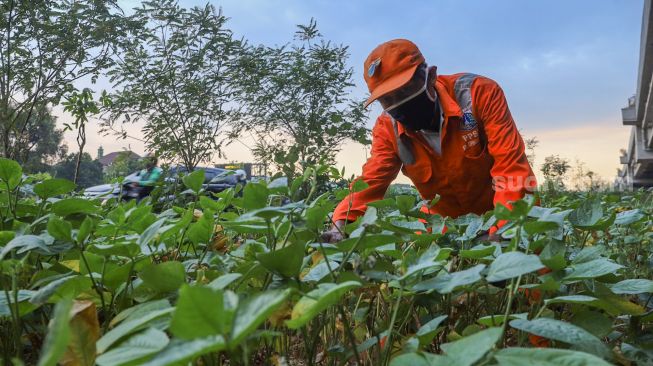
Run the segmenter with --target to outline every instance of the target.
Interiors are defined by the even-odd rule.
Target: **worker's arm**
[[[495,161],[490,173],[493,178],[495,193],[493,202],[495,206],[500,203],[510,208],[510,203],[523,198],[525,194],[534,190],[536,186],[536,181],[525,152],[525,145],[512,117],[503,91],[497,83],[487,78],[480,77],[475,81],[472,97],[475,101],[476,114],[482,121],[487,138],[488,150]]]
[[[367,188],[359,192],[355,192],[350,194],[341,201],[334,210],[333,221],[344,220],[353,221],[358,217],[364,214],[367,203],[383,199],[388,187],[396,177],[401,167],[401,162],[399,158],[396,154],[393,145],[394,134],[390,124],[389,116],[380,116],[372,132],[372,143],[371,156],[363,167],[362,175],[358,179],[362,179],[368,184]]]
[[[161,174],[162,170],[158,167],[154,167],[146,179],[143,180],[143,179],[139,181],[139,186],[154,186],[158,180]]]

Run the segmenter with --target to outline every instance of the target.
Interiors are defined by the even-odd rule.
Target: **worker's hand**
[[[322,240],[328,243],[335,243],[339,242],[343,240],[345,235],[344,232],[345,220],[338,220],[332,225],[331,229],[327,231],[322,234]]]

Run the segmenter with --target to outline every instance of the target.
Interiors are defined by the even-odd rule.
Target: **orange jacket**
[[[439,201],[429,212],[454,217],[469,213],[483,214],[499,202],[509,207],[509,202],[522,198],[526,192],[535,188],[536,182],[525,153],[525,145],[515,125],[502,90],[497,83],[490,79],[472,74],[439,75],[435,85],[444,116],[441,131],[441,156],[434,152],[422,135],[405,129],[398,122],[396,131],[391,117],[384,112],[377,120],[372,132],[373,138],[371,156],[364,166],[361,178],[370,186],[363,191],[351,194],[342,200],[334,211],[333,220],[354,220],[364,213],[367,203],[382,199],[388,187],[400,171],[410,178],[423,198],[429,200],[440,194]],[[409,140],[414,158],[414,164],[403,164],[399,156],[399,143]],[[467,100],[461,102],[460,86],[467,82]]]

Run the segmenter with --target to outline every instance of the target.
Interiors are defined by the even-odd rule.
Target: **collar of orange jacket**
[[[446,86],[441,78],[442,76],[438,75],[436,82],[436,91],[438,96],[438,100],[441,106],[444,116],[444,120],[442,124],[442,128],[444,131],[444,127],[450,117],[462,117],[462,111],[460,107],[453,97],[449,93]],[[406,130],[401,123],[398,123],[398,132],[400,135],[406,133],[411,136],[411,132]]]

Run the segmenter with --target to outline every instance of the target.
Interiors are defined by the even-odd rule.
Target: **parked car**
[[[83,192],[84,197],[91,199],[101,199],[120,198],[124,200],[134,199],[138,198],[138,190],[131,185],[140,180],[140,171],[126,176],[121,183],[116,183],[104,184],[87,188]],[[205,174],[204,187],[206,191],[217,193],[230,188],[234,187],[238,184],[243,184],[247,182],[246,174],[244,171],[205,167],[197,167],[193,170],[204,170]],[[163,184],[170,187],[174,184],[182,184],[178,180],[179,177],[188,174],[186,168],[181,166],[176,166],[164,171]]]

